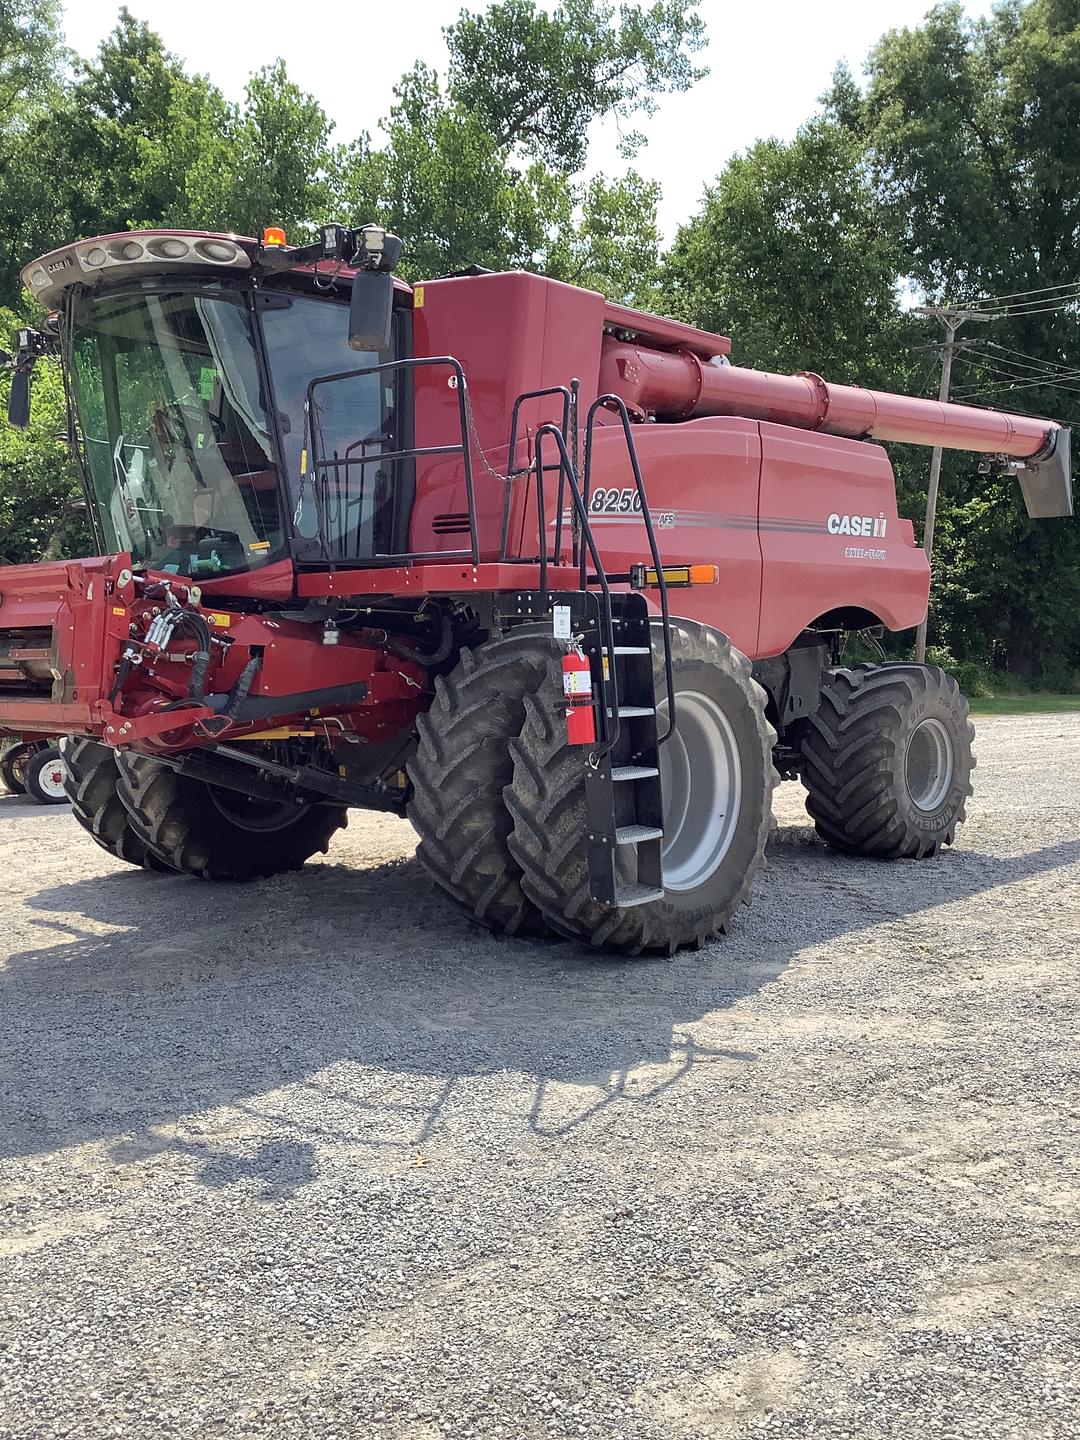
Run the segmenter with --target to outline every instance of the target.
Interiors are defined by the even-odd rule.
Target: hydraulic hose
[[[401,643],[384,630],[370,630],[364,632],[390,653],[396,656],[416,663],[426,668],[440,664],[448,658],[453,648],[454,639],[453,626],[449,616],[443,615],[441,620],[439,644],[433,652],[422,652]]]
[[[186,624],[195,634],[199,648],[193,654],[193,661],[188,690],[188,699],[201,700],[205,697],[207,676],[210,664],[212,639],[209,625],[204,617],[194,612],[184,611],[182,622],[178,622],[177,629]]]

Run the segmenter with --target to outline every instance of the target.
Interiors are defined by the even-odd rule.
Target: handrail
[[[308,440],[308,468],[303,478],[309,479],[320,516],[320,536],[326,549],[325,514],[319,496],[319,472],[344,469],[357,464],[362,466],[430,455],[460,453],[462,457],[469,519],[470,547],[468,551],[442,551],[419,554],[410,552],[357,558],[377,560],[383,564],[432,558],[445,559],[469,555],[474,566],[479,564],[479,547],[472,460],[469,440],[467,383],[461,363],[453,356],[404,358],[315,378],[307,386],[304,405],[305,426]],[[344,458],[325,459],[319,456],[316,441],[315,392],[318,387],[351,379],[405,369],[412,370],[435,366],[451,367],[456,383],[461,439],[460,444],[412,447],[382,453],[377,457],[350,457],[349,452],[356,442],[349,446]]]
[[[598,396],[587,411],[583,484],[586,505],[590,488],[594,429],[597,412],[602,408],[609,411],[613,409],[619,414],[653,563],[657,577],[663,625],[665,678],[668,697],[668,728],[657,743],[662,744],[669,739],[675,728],[675,695],[671,649],[670,620],[667,587],[632,431],[628,409],[621,397],[611,394]],[[585,556],[583,551],[580,566],[581,588],[585,588]]]
[[[571,499],[581,524],[581,534],[593,561],[595,577],[601,588],[603,603],[601,612],[603,628],[602,640],[606,651],[608,679],[601,681],[601,702],[599,706],[602,738],[590,757],[595,759],[613,750],[621,732],[611,592],[602,560],[589,522],[564,436],[557,426],[548,422],[539,427],[534,437],[534,466],[537,478],[537,497],[541,544],[541,605],[546,601],[547,524],[542,501],[542,440],[550,434],[560,455],[560,497],[562,493],[564,475],[568,477]],[[611,688],[610,706],[606,702],[605,687],[609,683]]]
[[[499,558],[501,562],[507,560],[507,553],[512,495],[509,482],[518,474],[528,474],[533,466],[527,464],[521,472],[512,469],[516,452],[518,426],[521,405],[530,400],[559,395],[563,397],[563,411],[561,428],[565,438],[569,427],[574,404],[571,389],[565,386],[550,386],[522,393],[515,400],[512,411],[507,458],[507,485],[504,496],[500,541]]]

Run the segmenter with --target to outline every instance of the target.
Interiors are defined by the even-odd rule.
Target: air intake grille
[[[434,534],[441,535],[469,533],[469,516],[467,512],[445,512],[435,517],[433,523]]]

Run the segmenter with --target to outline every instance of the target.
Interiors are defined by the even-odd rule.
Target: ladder
[[[574,560],[578,565],[587,616],[582,647],[591,665],[599,742],[589,752],[585,781],[587,854],[591,896],[595,901],[622,909],[663,899],[663,799],[660,751],[675,728],[675,703],[666,582],[627,410],[619,396],[600,396],[590,408],[585,428],[585,458],[581,478],[567,448],[565,428],[550,423],[539,428],[534,441],[534,470],[541,528],[541,585],[543,593],[548,547],[543,500],[543,440],[550,436],[559,454],[559,482],[554,558],[558,557],[562,526],[564,483],[569,492],[574,523]],[[616,411],[620,418],[657,582],[663,624],[654,627],[643,595],[634,591],[612,592],[611,583],[629,582],[630,575],[608,575],[593,533],[588,510],[595,419],[601,407]],[[667,713],[663,735],[658,724],[653,642],[654,628],[662,636]]]

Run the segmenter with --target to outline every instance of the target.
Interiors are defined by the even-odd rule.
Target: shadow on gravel
[[[722,1064],[734,1074],[757,1060],[753,1052],[707,1048],[681,1027],[767,987],[803,949],[1080,861],[1080,839],[1005,859],[960,849],[931,864],[875,864],[834,855],[803,825],[775,833],[754,902],[726,939],[672,960],[604,958],[568,942],[502,941],[474,928],[449,907],[412,858],[361,870],[327,863],[243,888],[133,872],[114,873],[44,890],[28,902],[56,943],[12,956],[0,979],[7,1043],[0,1064],[5,1117],[0,1129],[0,1153],[25,1154],[115,1136],[118,1161],[176,1147],[199,1158],[208,1186],[255,1177],[268,1198],[284,1198],[315,1175],[310,1139],[410,1152],[451,1121],[457,1081],[465,1076],[531,1076],[534,1100],[522,1119],[538,1136],[558,1136],[587,1122],[615,1101],[647,1102],[702,1064]],[[299,1129],[304,1140],[269,1143],[244,1159],[224,1154],[215,1140],[215,1107],[248,1113],[281,1133]],[[154,1133],[180,1117],[199,1117],[184,1133],[210,1135],[205,1145]],[[80,928],[79,916],[110,928],[104,935]],[[287,1115],[272,1092],[291,1085]]]

